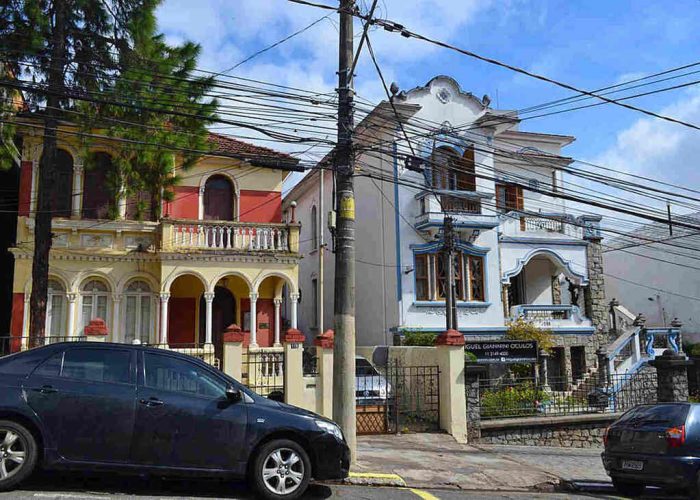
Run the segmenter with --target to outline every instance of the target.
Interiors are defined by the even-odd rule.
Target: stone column
[[[257,305],[258,293],[249,293],[250,307],[250,347],[256,348],[258,347],[257,338]]]
[[[280,335],[281,329],[281,318],[280,311],[282,302],[282,298],[276,298],[273,300],[274,306],[274,347],[281,347]]]
[[[290,293],[291,309],[291,316],[290,321],[292,330],[298,328],[297,321],[297,310],[298,306],[299,294],[297,293]]]
[[[67,301],[68,317],[68,323],[67,336],[72,337],[77,334],[75,322],[76,318],[76,303],[78,295],[77,293],[67,293],[66,296]]]
[[[303,364],[303,344],[305,340],[304,334],[300,331],[294,328],[289,328],[285,334],[284,341],[285,364],[284,371],[285,402],[292,405],[302,407],[304,403]]]
[[[127,211],[127,205],[128,201],[124,187],[122,187],[119,191],[117,198],[118,214],[118,218],[122,220],[126,219]]]
[[[687,367],[693,364],[685,355],[675,353],[671,350],[667,350],[661,355],[648,363],[657,369],[657,398],[658,402],[687,402],[689,395],[688,386]]]
[[[78,219],[81,217],[81,206],[82,196],[83,176],[84,168],[82,163],[75,163],[73,170],[73,181],[71,201],[71,218]]]
[[[205,321],[205,344],[212,344],[212,322],[213,306],[213,302],[215,295],[213,292],[206,292],[203,294],[205,301],[206,314]]]
[[[242,373],[242,345],[244,340],[244,336],[239,325],[233,324],[227,327],[223,333],[223,344],[224,349],[223,356],[223,372],[240,382]]]
[[[112,294],[112,302],[113,308],[112,315],[112,341],[116,342],[125,341],[125,331],[121,333],[120,316],[120,304],[122,299],[122,295]]]
[[[609,385],[610,381],[609,361],[607,351],[604,347],[600,347],[596,352],[598,367],[598,386],[604,386]]]
[[[608,307],[605,301],[605,289],[602,248],[601,237],[589,236],[587,248],[587,263],[589,284],[584,290],[584,298],[586,315],[592,322],[596,329],[596,334],[603,334],[607,328],[608,316]]]
[[[552,391],[548,383],[548,364],[549,354],[546,350],[542,349],[539,353],[539,374],[540,384],[541,388],[545,391]]]
[[[96,318],[91,320],[89,324],[84,328],[84,333],[87,338],[87,341],[94,342],[105,342],[107,336],[109,332],[106,324],[104,320],[100,318]]]
[[[453,436],[458,442],[465,443],[468,437],[467,428],[464,371],[464,336],[455,330],[447,330],[439,335],[435,340],[440,369],[439,381],[440,419],[440,427]]]
[[[466,399],[466,408],[467,426],[468,442],[478,442],[480,438],[481,422],[480,393],[480,381],[486,374],[487,369],[484,365],[465,364],[464,370],[465,383],[466,391],[465,395]]]
[[[316,411],[327,418],[332,418],[333,380],[333,359],[334,331],[329,329],[317,336],[314,341],[317,351],[317,359],[319,375],[319,382],[321,387],[320,394],[320,401],[317,401],[317,407]]]
[[[166,345],[168,344],[168,303],[170,296],[170,292],[160,292],[160,305],[161,303],[160,312],[160,336],[159,343]]]

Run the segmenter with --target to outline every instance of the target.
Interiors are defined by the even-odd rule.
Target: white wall
[[[552,298],[552,294],[551,279],[555,272],[554,267],[549,259],[544,258],[540,259],[534,258],[523,269],[524,275],[525,297],[528,304],[533,304],[548,305],[553,303]]]

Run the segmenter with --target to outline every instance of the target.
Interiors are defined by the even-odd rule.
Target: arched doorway
[[[220,175],[214,175],[209,178],[205,184],[203,204],[204,212],[204,219],[209,220],[217,220],[230,221],[234,220],[234,189],[232,183],[227,177]]]
[[[214,292],[215,293],[212,305],[212,340],[215,350],[215,355],[217,359],[223,359],[223,331],[230,325],[236,322],[236,301],[232,292],[226,287],[216,285]],[[199,306],[200,310],[199,317],[199,332],[206,332],[206,305],[204,297],[201,296]],[[204,339],[200,337],[200,343],[203,343]]]

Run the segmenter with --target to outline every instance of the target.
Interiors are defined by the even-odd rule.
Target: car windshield
[[[359,357],[356,361],[356,377],[376,376],[380,376],[378,372],[367,360]]]
[[[621,417],[617,423],[627,425],[638,426],[655,424],[674,426],[682,425],[685,421],[688,413],[689,405],[675,404],[665,405],[641,406],[630,411]]]

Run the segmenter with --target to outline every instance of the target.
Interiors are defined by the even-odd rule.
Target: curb
[[[350,472],[348,477],[344,479],[344,483],[353,485],[372,486],[383,486],[406,487],[406,483],[402,477],[396,474],[378,473],[360,473]]]

